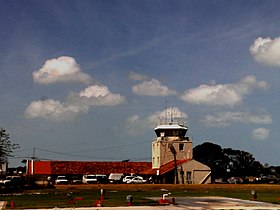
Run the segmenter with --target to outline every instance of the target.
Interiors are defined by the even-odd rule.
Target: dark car
[[[71,179],[71,184],[82,184],[82,177],[80,176],[73,176]]]
[[[6,187],[23,187],[24,185],[24,181],[21,176],[7,176],[5,179],[0,181],[0,184]]]
[[[97,183],[108,183],[108,177],[105,175],[101,174],[97,174],[96,176],[97,180]]]

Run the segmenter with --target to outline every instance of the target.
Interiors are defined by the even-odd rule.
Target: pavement
[[[71,208],[62,208],[60,209],[67,210],[120,210],[124,209],[124,210],[128,209],[135,210],[202,210],[206,209],[221,210],[236,210],[234,209],[243,210],[256,210],[260,209],[265,210],[271,210],[276,209],[280,210],[280,205],[273,204],[269,203],[254,201],[244,200],[232,198],[218,197],[176,197],[175,199],[176,205],[152,206],[132,206],[110,207],[83,207],[79,208],[75,207]],[[0,202],[0,210],[5,209],[5,202]],[[149,199],[158,200],[161,198],[155,197]],[[53,210],[59,210],[60,208],[55,207]],[[44,210],[46,209],[41,209]]]

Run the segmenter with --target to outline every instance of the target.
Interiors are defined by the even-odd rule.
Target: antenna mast
[[[164,123],[167,124],[167,101],[165,101],[165,118]]]

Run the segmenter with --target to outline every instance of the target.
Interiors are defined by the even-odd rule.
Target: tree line
[[[223,148],[219,145],[210,142],[206,142],[197,146],[193,150],[193,158],[198,161],[210,167],[212,172],[212,180],[221,179],[224,181],[228,180],[231,177],[238,177],[242,178],[249,177],[259,177],[257,178],[263,177],[263,179],[274,176],[274,179],[278,179],[280,172],[280,167],[268,167],[267,165],[263,165],[253,157],[253,155],[248,152],[240,150],[236,150],[231,148]]]

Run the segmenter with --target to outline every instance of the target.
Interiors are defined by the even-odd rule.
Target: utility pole
[[[35,152],[35,147],[33,147],[33,153],[31,159],[34,160],[38,158],[36,157],[35,156],[36,153]]]

